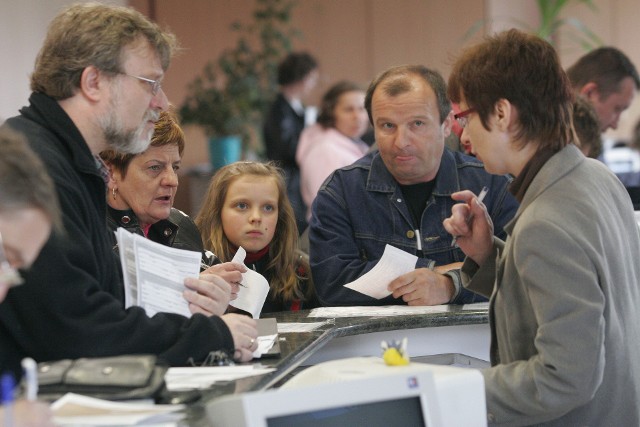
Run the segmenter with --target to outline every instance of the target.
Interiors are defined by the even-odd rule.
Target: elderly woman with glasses
[[[236,297],[245,267],[234,263],[226,263],[208,267],[213,262],[204,252],[200,234],[193,221],[184,213],[172,207],[178,186],[178,174],[185,145],[185,136],[176,119],[170,112],[162,112],[157,122],[149,149],[139,154],[123,154],[112,150],[104,151],[100,155],[110,171],[107,199],[108,207],[107,222],[110,230],[114,232],[120,227],[164,245],[203,253],[203,262],[208,275],[214,274],[219,277],[209,277],[209,281],[216,285],[206,289],[192,289],[197,292],[185,292],[184,296],[190,304],[190,310],[208,315],[224,313],[229,300]],[[110,232],[116,254],[118,250],[115,234]],[[226,286],[220,279],[231,285],[231,293],[227,295]]]

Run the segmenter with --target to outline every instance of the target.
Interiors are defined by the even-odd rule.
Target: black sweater
[[[55,100],[43,94],[32,93],[29,106],[22,109],[20,115],[7,121],[6,125],[26,135],[31,147],[43,161],[55,184],[61,205],[65,234],[51,236],[29,273],[25,275],[26,283],[10,291],[4,303],[0,304],[0,370],[19,371],[19,361],[26,356],[32,356],[36,361],[142,353],[156,354],[172,365],[184,365],[190,357],[202,361],[211,350],[233,349],[233,341],[229,330],[219,317],[206,317],[198,313],[189,319],[182,316],[162,313],[150,318],[138,307],[124,309],[121,272],[107,235],[106,214],[106,188],[96,166],[96,161],[76,126]]]

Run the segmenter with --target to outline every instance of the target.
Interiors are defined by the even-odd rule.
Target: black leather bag
[[[39,398],[46,400],[54,400],[69,392],[110,400],[149,399],[157,399],[165,389],[164,375],[169,367],[158,363],[155,355],[127,355],[121,356],[98,358],[84,358],[73,360],[68,359],[52,362],[42,362],[38,364]]]

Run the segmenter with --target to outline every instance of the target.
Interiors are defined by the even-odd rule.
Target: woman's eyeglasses
[[[0,283],[6,284],[10,287],[16,286],[22,284],[24,281],[17,269],[11,266],[5,254],[3,242],[1,232],[0,234]]]

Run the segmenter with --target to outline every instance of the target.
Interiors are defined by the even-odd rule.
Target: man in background
[[[300,171],[295,158],[301,132],[309,122],[315,122],[315,117],[308,117],[308,109],[303,104],[303,100],[313,89],[316,85],[318,80],[318,65],[316,59],[306,52],[292,52],[283,59],[278,67],[278,82],[280,90],[265,119],[263,133],[267,158],[274,161],[284,170],[287,184],[287,194],[294,210],[299,233],[303,232],[307,226],[307,208],[302,197],[300,189]]]
[[[598,118],[600,133],[604,132],[609,129],[617,129],[621,114],[630,107],[640,88],[640,79],[636,67],[624,53],[613,47],[601,47],[586,54],[567,70],[567,74],[571,82],[574,94],[581,97],[591,104]],[[623,142],[619,143],[605,140],[602,144],[603,149],[601,156],[602,161],[616,174],[640,174],[640,156],[637,151],[633,150]]]
[[[575,94],[583,97],[593,106],[599,119],[601,132],[611,129],[616,129],[622,112],[629,108],[640,88],[640,79],[634,65],[624,53],[614,47],[601,47],[586,54],[567,70],[567,74],[571,82]]]

